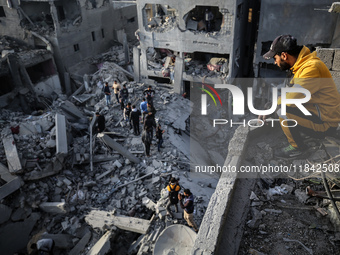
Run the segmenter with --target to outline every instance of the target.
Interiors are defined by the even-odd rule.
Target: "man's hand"
[[[177,199],[182,200],[182,196],[179,192],[178,197],[179,198]]]

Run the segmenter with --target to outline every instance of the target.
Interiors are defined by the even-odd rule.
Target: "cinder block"
[[[336,71],[340,71],[340,49],[335,49],[334,57],[333,59],[332,70]]]
[[[331,74],[336,85],[337,89],[339,92],[340,94],[340,71],[331,71]]]
[[[324,48],[317,48],[316,50],[317,54],[317,58],[318,57],[324,62],[328,69],[332,69],[333,60],[334,54],[334,49]]]

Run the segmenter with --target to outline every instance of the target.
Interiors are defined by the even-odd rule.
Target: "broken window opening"
[[[128,18],[127,23],[131,23],[135,22],[135,17],[133,17],[129,19]]]
[[[154,4],[146,4],[144,8],[143,9],[144,23],[145,21],[144,26],[147,31],[156,32],[160,32],[160,33],[168,31],[174,28],[177,22],[177,15],[176,17],[177,10],[176,10],[172,8],[168,5]]]
[[[2,6],[0,6],[0,17],[6,17],[5,10],[4,12],[4,7]]]
[[[148,79],[150,79],[154,80],[158,83],[171,84],[172,82],[171,83],[171,79],[167,78],[165,78],[154,76],[148,76]]]
[[[0,85],[1,83],[0,90],[0,96],[4,95],[11,92],[14,88],[13,84],[13,80],[12,80],[11,76],[7,75],[0,77]]]
[[[57,74],[56,73],[56,72],[52,59],[50,59],[30,67],[25,68],[33,84],[35,84],[41,81],[45,80],[50,77]]]
[[[220,76],[227,77],[229,70],[229,54],[220,54],[200,52],[196,52],[192,53],[185,53],[185,60],[184,58],[185,66],[185,71],[187,75],[200,76],[204,76],[209,74],[210,77],[222,77]]]
[[[76,52],[80,50],[79,48],[79,44],[74,44],[76,45],[73,45],[75,53]]]
[[[163,77],[169,77],[172,81],[174,78],[174,70],[176,58],[176,54],[172,51],[167,49],[151,48],[151,47],[147,49],[146,54],[147,58],[148,70],[161,71]]]
[[[80,24],[81,20],[81,13],[80,8],[76,0],[60,0],[55,2],[54,1],[57,10],[59,22],[62,28],[67,28],[67,26],[75,26]]]
[[[96,41],[95,34],[95,32],[93,31],[91,32],[92,40],[92,41]]]
[[[21,9],[24,14],[20,13],[22,18],[20,22],[21,26],[29,30],[35,31],[41,33],[50,33],[54,32],[54,23],[50,10],[50,6],[48,2],[21,2],[21,6],[20,4]],[[28,19],[24,16],[27,15]]]
[[[223,21],[223,14],[220,12],[219,7],[211,6],[196,6],[196,7],[185,14],[183,18],[186,24],[186,28],[187,30],[200,32],[202,31],[207,33],[212,32],[217,32],[221,30],[221,28]]]

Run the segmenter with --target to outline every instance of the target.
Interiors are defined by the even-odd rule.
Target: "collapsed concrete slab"
[[[14,175],[10,174],[9,170],[4,165],[0,163],[0,178],[6,182],[4,185],[0,186],[0,200],[1,200],[14,192],[20,188],[22,184],[21,178]]]
[[[72,118],[79,119],[87,119],[85,115],[72,103],[68,101],[66,101],[61,105],[61,109],[68,115]]]
[[[69,253],[69,255],[76,255],[81,254],[82,250],[84,250],[85,247],[88,243],[90,239],[92,234],[90,233],[92,232],[87,232],[83,237]]]
[[[57,153],[62,153],[67,154],[68,152],[68,147],[66,129],[66,120],[65,116],[62,115],[57,113],[55,117],[56,127],[56,145]]]
[[[2,134],[3,138],[2,139],[8,164],[8,168],[11,174],[12,173],[16,173],[21,171],[22,169],[21,163],[12,133],[9,129],[5,129],[7,130],[3,130]]]
[[[111,231],[107,231],[92,248],[87,254],[88,255],[104,255],[108,253],[111,249],[110,240],[112,233]]]
[[[113,149],[117,151],[122,155],[129,159],[132,162],[136,164],[140,163],[140,159],[135,156],[132,154],[126,149],[109,137],[108,135],[104,134],[100,133],[102,134],[98,134],[98,138],[99,138],[105,143]]]
[[[34,226],[40,217],[40,213],[33,213],[29,218],[22,222],[12,223],[13,224],[8,224],[2,228],[0,228],[0,240],[1,254],[13,254],[17,252],[21,251],[26,248],[26,246],[29,240],[29,236]]]
[[[147,220],[131,217],[118,216],[114,216],[112,212],[103,211],[97,210],[93,210],[85,217],[85,221],[94,228],[105,229],[106,227],[106,229],[111,226],[115,226],[121,229],[142,234],[146,234],[150,226],[150,222]]]
[[[40,209],[46,212],[54,214],[62,214],[67,213],[66,205],[65,202],[44,202],[39,205]]]

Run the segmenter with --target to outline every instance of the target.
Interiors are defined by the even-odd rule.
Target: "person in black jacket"
[[[163,144],[163,140],[162,136],[165,131],[161,129],[161,124],[158,124],[157,128],[156,129],[156,137],[158,140],[158,150],[160,153],[160,148],[165,148],[161,145]]]
[[[147,110],[148,114],[151,113],[152,118],[154,118],[157,111],[153,106],[151,103],[147,103]]]
[[[178,194],[178,198],[180,203],[181,208],[184,209],[184,218],[187,222],[189,226],[193,228],[196,233],[198,232],[198,228],[195,222],[193,217],[194,213],[194,197],[190,190],[189,189],[185,189],[184,192],[184,197],[182,194]],[[183,201],[184,199],[184,203]]]
[[[132,110],[130,114],[130,120],[132,123],[134,131],[134,135],[138,135],[140,134],[139,125],[139,117],[141,114],[141,112],[137,109],[135,105],[132,105]]]
[[[129,94],[125,84],[123,85],[123,89],[120,90],[120,95],[122,98],[124,103],[127,103]]]
[[[142,135],[142,142],[144,143],[146,156],[148,157],[152,156],[150,154],[150,149],[152,137],[150,137],[150,134],[145,130],[143,130]]]
[[[153,105],[153,98],[155,94],[155,91],[151,88],[153,87],[149,86],[148,89],[146,89],[143,93],[143,94],[146,98],[148,103],[151,103],[149,104]]]
[[[99,133],[103,132],[105,129],[105,117],[100,114],[99,112],[96,112],[97,123],[97,127],[96,131]]]
[[[153,129],[156,128],[156,123],[153,117],[151,112],[149,112],[145,119],[144,124],[143,130],[144,130],[149,134],[151,138],[151,143],[152,141],[153,133]]]
[[[111,93],[110,89],[108,85],[108,82],[105,82],[104,91],[106,99],[106,105],[108,105],[108,107],[111,103]]]

